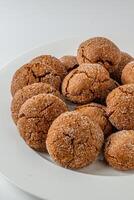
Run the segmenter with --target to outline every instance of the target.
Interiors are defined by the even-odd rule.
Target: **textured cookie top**
[[[62,92],[65,97],[74,102],[79,103],[87,103],[92,101],[95,99],[105,99],[105,98],[110,91],[116,87],[117,87],[117,84],[111,79],[110,79],[108,71],[101,65],[99,64],[82,64],[77,68],[71,71],[64,79],[62,85]]]
[[[59,164],[65,167],[72,168],[78,168],[83,167],[89,164],[95,160],[97,156],[100,151],[103,141],[103,133],[100,127],[92,121],[87,116],[83,116],[81,113],[75,112],[67,112],[62,114],[57,118],[55,119],[50,128],[48,133],[47,142],[46,140],[47,149],[51,157]]]
[[[82,114],[87,116],[96,123],[98,123],[100,126],[105,135],[110,134],[112,131],[112,126],[108,119],[107,115],[106,114],[106,107],[100,104],[95,103],[91,103],[89,104],[88,104],[76,107],[76,111],[79,112],[83,113]]]
[[[18,119],[17,124],[18,129],[22,137],[29,146],[34,149],[41,152],[46,151],[46,139],[48,131],[49,128],[54,119],[56,118],[62,113],[67,111],[67,107],[63,101],[59,98],[51,94],[39,94],[29,99],[22,105],[20,110]]]
[[[124,68],[127,64],[133,60],[134,60],[134,58],[132,56],[125,52],[121,52],[121,60],[117,67],[113,73],[114,74],[111,74],[112,77],[119,82],[121,82],[121,78],[122,72]]]
[[[56,96],[60,97],[60,94],[55,88],[48,84],[40,82],[41,83],[35,83],[24,87],[16,92],[13,98],[11,105],[11,110],[13,119],[16,124],[18,119],[18,114],[21,107],[25,101],[34,96],[42,93],[50,93]]]
[[[66,74],[66,70],[64,66],[60,60],[53,56],[49,55],[42,55],[40,56],[39,56],[33,59],[31,62],[32,63],[40,62],[41,63],[49,66],[56,71],[56,72],[62,79]]]
[[[18,90],[23,88],[23,87],[34,83],[41,82],[48,83],[57,89],[59,89],[60,88],[61,80],[60,76],[50,67],[47,65],[46,65],[39,63],[29,63],[24,65],[16,71],[13,77],[11,85],[11,92],[13,96]]]
[[[73,69],[78,67],[79,65],[77,61],[76,56],[67,55],[62,57],[61,56],[60,60],[64,65],[66,69],[67,72],[71,71]]]
[[[53,119],[53,115],[55,119],[56,114],[58,117],[58,114],[60,111],[61,110],[67,111],[67,107],[65,103],[59,98],[51,94],[39,94],[35,96],[34,96],[26,101],[21,107],[19,114],[19,118],[23,117],[24,116],[28,118],[33,117],[43,117],[47,119],[47,121],[52,121]]]
[[[102,37],[95,37],[81,43],[81,44],[78,49],[77,54],[77,59],[79,64],[86,63],[98,63],[103,64],[103,65],[110,73],[114,71],[115,71],[117,65],[119,64],[121,57],[119,48],[111,41],[109,39]]]
[[[125,170],[134,169],[134,130],[128,130],[130,131],[124,130],[113,134],[109,137],[107,142],[105,146],[105,157],[108,163],[113,167],[120,170]]]
[[[127,129],[134,129],[134,84],[126,84],[115,89],[110,93],[109,94],[106,100],[107,108],[107,113],[111,122],[118,130]]]
[[[129,84],[133,83],[134,85],[134,61],[130,62],[124,67],[124,68],[122,72],[121,80],[123,84]]]

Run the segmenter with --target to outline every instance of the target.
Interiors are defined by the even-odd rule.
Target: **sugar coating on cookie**
[[[19,111],[24,102],[30,98],[34,96],[39,94],[44,93],[48,94],[49,93],[59,97],[61,97],[59,91],[58,92],[55,88],[48,84],[40,82],[41,83],[35,83],[24,87],[16,92],[12,100],[11,105],[11,109],[12,117],[16,125],[17,123]]]
[[[100,126],[105,136],[106,135],[110,135],[112,132],[112,125],[108,119],[106,112],[106,107],[100,104],[95,103],[91,103],[89,104],[88,104],[76,107],[76,111],[82,113],[84,115],[88,116],[89,118]]]
[[[67,55],[62,57],[61,56],[60,60],[64,65],[67,72],[68,72],[78,67],[79,66],[78,62],[76,58],[76,56]]]
[[[60,60],[53,56],[49,55],[41,55],[37,57],[36,56],[33,60],[32,58],[31,64],[32,63],[40,62],[41,63],[49,66],[56,71],[56,72],[62,79],[66,74],[66,70],[64,66]]]
[[[67,168],[78,169],[76,168],[81,168],[90,164],[94,161],[95,161],[101,149],[103,142],[103,133],[100,127],[92,121],[91,121],[89,117],[85,116],[80,113],[76,112],[67,112],[62,114],[56,119],[55,119],[50,128],[48,132],[47,140],[46,141],[47,149],[51,157],[60,165]]]
[[[76,103],[80,103],[81,104],[90,102],[94,100],[95,99],[101,99],[101,100],[105,99],[108,93],[113,89],[117,87],[117,84],[109,77],[109,73],[108,72],[102,65],[98,64],[91,64],[87,63],[89,64],[83,64],[81,65],[77,68],[71,71],[64,79],[62,83],[62,92],[63,94],[67,99]]]
[[[106,100],[107,108],[107,114],[111,123],[119,130],[127,130],[134,129],[134,84],[125,84],[127,85],[120,86],[112,91],[108,96]]]
[[[115,70],[120,61],[121,57],[119,48],[111,41],[109,39],[102,37],[95,37],[81,43],[78,49],[77,54],[77,59],[79,64],[86,63],[98,63],[102,64],[111,74]]]
[[[51,94],[41,94],[34,96],[26,101],[21,107],[18,118],[17,125],[20,134],[27,144],[32,148],[36,150],[41,152],[46,151],[46,139],[48,131],[49,128],[54,119],[56,118],[62,113],[68,110],[66,104],[59,98]]]
[[[122,84],[129,84],[133,83],[134,85],[134,61],[130,62],[129,62],[124,68],[122,72],[122,74],[121,78]]]
[[[109,137],[106,143],[104,152],[105,158],[108,164],[114,168],[120,170],[130,170],[134,169],[134,130],[122,130],[124,131],[120,131],[113,134]]]
[[[42,82],[47,83],[51,85],[57,89],[59,90],[61,82],[61,78],[52,68],[47,65],[46,65],[39,63],[29,63],[24,65],[16,71],[13,77],[11,84],[11,90],[12,96],[20,89],[21,89],[25,86],[35,83]]]
[[[121,52],[121,60],[117,66],[117,67],[113,73],[112,72],[111,77],[120,83],[121,83],[121,78],[122,72],[124,68],[127,64],[133,60],[134,60],[134,58],[132,56],[125,52]]]

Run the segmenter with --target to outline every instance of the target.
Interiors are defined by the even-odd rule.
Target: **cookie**
[[[60,60],[63,64],[64,65],[67,72],[69,72],[74,69],[78,67],[79,65],[77,61],[76,56],[67,55],[62,57],[61,56]]]
[[[134,61],[130,62],[129,62],[124,68],[122,72],[122,74],[121,78],[122,84],[129,84],[133,83],[134,85]]]
[[[17,125],[20,134],[27,144],[32,148],[38,151],[42,152],[46,151],[46,139],[48,131],[48,130],[54,119],[58,117],[63,112],[67,111],[67,107],[63,101],[59,98],[51,94],[39,94],[35,96],[34,96],[26,101],[21,107],[18,118]]]
[[[129,130],[134,129],[134,84],[128,84],[119,87],[115,89],[110,93],[109,94],[106,100],[107,108],[107,114],[111,123],[119,130]]]
[[[95,103],[92,103],[88,104],[76,107],[76,111],[79,112],[84,115],[88,116],[89,118],[100,126],[105,136],[106,135],[110,135],[112,132],[112,126],[108,119],[108,118],[106,114],[106,107],[100,104]]]
[[[115,133],[110,136],[107,141],[105,147],[105,158],[108,164],[114,168],[120,170],[130,170],[134,169],[134,130],[124,130]]]
[[[61,61],[55,57],[50,55],[42,55],[40,56],[39,56],[35,58],[30,62],[32,63],[34,63],[38,62],[42,64],[48,65],[49,66],[56,71],[56,72],[61,78],[65,78],[64,77],[66,74],[67,73],[65,68]]]
[[[87,63],[89,64],[83,64],[81,65],[77,68],[71,71],[64,79],[62,83],[62,94],[69,100],[73,102],[82,104],[90,102],[96,99],[99,100],[105,100],[106,97],[109,92],[113,89],[117,87],[117,84],[109,77],[109,73],[108,72],[102,65],[98,64],[91,64]]]
[[[121,60],[117,66],[116,70],[111,74],[111,77],[117,81],[117,82],[121,83],[121,78],[122,72],[124,68],[127,64],[133,60],[134,60],[134,58],[132,56],[125,52],[121,52]]]
[[[14,121],[16,125],[17,123],[19,111],[24,102],[30,98],[34,96],[42,93],[46,93],[46,94],[50,93],[56,96],[60,97],[60,94],[55,88],[48,84],[40,82],[41,83],[36,83],[29,85],[26,86],[16,92],[12,100],[11,105],[11,110],[13,121]]]
[[[29,63],[24,65],[16,71],[13,77],[11,84],[11,90],[12,96],[20,89],[21,89],[26,86],[35,83],[42,82],[47,83],[51,85],[57,89],[59,90],[61,83],[61,79],[59,75],[50,67],[46,65],[39,63]]]
[[[81,168],[90,164],[94,161],[95,161],[101,149],[103,142],[103,133],[100,127],[92,121],[88,118],[90,117],[85,116],[80,113],[76,112],[67,112],[62,114],[56,119],[55,119],[50,128],[48,132],[48,134],[46,142],[47,149],[52,159],[60,165],[66,168],[77,169],[77,168]]]
[[[79,64],[86,63],[97,63],[101,64],[111,73],[115,70],[121,59],[121,56],[119,48],[111,41],[109,39],[102,37],[95,37],[81,43],[78,49],[77,54],[77,59]]]

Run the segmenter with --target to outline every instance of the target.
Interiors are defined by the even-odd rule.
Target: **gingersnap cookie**
[[[104,100],[109,92],[116,87],[117,87],[117,84],[109,77],[109,73],[108,72],[102,65],[98,64],[91,64],[87,63],[89,64],[83,64],[81,65],[77,68],[71,71],[64,79],[62,83],[62,92],[65,97],[69,100],[73,102],[82,104],[90,102],[96,99]]]
[[[37,57],[33,59],[32,59],[31,63],[36,63],[36,62],[50,66],[53,70],[54,68],[54,72],[55,70],[57,74],[62,78],[64,78],[66,74],[66,70],[64,66],[60,60],[53,56],[49,55],[42,55]]]
[[[134,130],[122,130],[124,131],[120,131],[113,134],[109,137],[107,143],[106,141],[105,150],[105,158],[108,164],[114,168],[120,170],[130,170],[134,169]]]
[[[127,64],[133,60],[134,60],[134,58],[132,56],[125,52],[121,52],[121,60],[117,66],[117,67],[113,73],[112,72],[111,77],[120,83],[121,83],[121,78],[122,72],[124,68]]]
[[[78,67],[79,65],[77,61],[76,56],[67,55],[62,57],[61,56],[60,60],[63,64],[64,65],[67,72],[68,72]]]
[[[125,129],[123,130],[129,130],[134,129],[134,84],[128,84],[119,87],[115,89],[108,95],[106,100],[107,108],[107,114],[111,123],[119,130]]]
[[[134,61],[133,61],[129,63],[124,67],[124,68],[122,72],[121,80],[123,84],[129,84],[133,83],[134,85]]]
[[[103,142],[103,133],[100,127],[92,121],[91,121],[89,117],[85,116],[78,112],[67,112],[62,114],[57,118],[55,119],[50,128],[48,132],[48,134],[46,142],[47,149],[52,159],[60,165],[67,168],[78,169],[76,168],[81,168],[90,164],[94,161],[95,161],[101,149]]]
[[[79,64],[86,63],[97,63],[101,64],[111,73],[115,70],[120,61],[121,57],[119,48],[111,41],[109,39],[102,37],[95,37],[81,43],[78,49],[77,54],[77,59]]]
[[[76,111],[82,113],[84,115],[88,116],[89,118],[100,126],[105,136],[106,135],[110,135],[112,132],[112,126],[108,119],[106,112],[106,107],[100,104],[95,103],[91,103],[89,104],[88,104],[76,107]]]
[[[16,92],[12,100],[11,106],[11,110],[13,121],[14,119],[15,124],[17,124],[18,117],[19,111],[24,102],[30,98],[36,95],[44,93],[48,94],[49,93],[54,95],[60,97],[60,93],[55,88],[48,84],[40,82],[41,83],[35,83],[24,87]]]
[[[47,83],[51,85],[57,89],[59,90],[61,82],[61,77],[50,67],[46,65],[39,63],[29,63],[24,65],[16,71],[13,77],[11,85],[11,90],[12,96],[20,89],[21,89],[25,86],[35,83],[42,82]]]
[[[39,94],[35,96],[34,96],[26,101],[21,107],[18,118],[17,125],[20,134],[27,144],[32,148],[36,150],[41,152],[46,151],[46,139],[48,131],[49,128],[54,119],[58,117],[63,112],[67,111],[67,107],[65,103],[59,98],[51,94]]]

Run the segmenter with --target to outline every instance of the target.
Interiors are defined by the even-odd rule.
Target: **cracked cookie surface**
[[[134,130],[122,130],[124,131],[120,131],[113,134],[109,137],[106,143],[105,148],[104,155],[105,153],[105,158],[109,165],[116,169],[121,170],[127,170],[134,169]]]
[[[67,55],[62,57],[61,56],[60,60],[64,65],[67,72],[68,72],[78,67],[79,66],[78,62],[76,58],[76,56]]]
[[[49,55],[41,55],[39,56],[34,58],[31,62],[32,63],[36,63],[36,62],[50,66],[51,68],[55,70],[57,74],[62,78],[60,79],[64,78],[64,77],[66,74],[66,70],[64,66],[60,60],[53,56]]]
[[[111,41],[109,39],[102,37],[95,37],[81,43],[78,49],[77,54],[77,59],[79,64],[86,63],[97,63],[101,64],[111,73],[115,70],[120,61],[121,57],[119,48]]]
[[[83,116],[82,114],[75,111],[71,111],[73,112],[67,112],[62,114],[56,119],[55,119],[50,128],[48,134],[46,142],[47,148],[48,151],[51,157],[59,164],[64,167],[74,169],[81,168],[90,164],[94,161],[95,161],[101,149],[103,142],[103,133],[100,127],[92,121],[87,116]]]
[[[119,130],[127,130],[134,129],[134,84],[125,84],[127,85],[120,86],[112,91],[108,96],[106,100],[107,108],[107,114],[111,123]]]
[[[102,65],[98,64],[82,64],[77,68],[71,71],[64,79],[62,83],[62,93],[67,99],[76,103],[81,103],[79,104],[88,103],[96,99],[98,100],[98,99],[103,101],[106,97],[109,92],[113,89],[117,87],[117,84],[109,77],[109,73],[108,72]]]
[[[61,78],[60,77],[52,68],[47,65],[46,65],[39,63],[29,63],[24,65],[16,71],[13,77],[11,84],[11,90],[12,96],[20,89],[21,89],[25,86],[35,83],[42,82],[47,83],[51,85],[57,89],[59,90],[61,82]]]
[[[18,118],[17,125],[20,134],[27,144],[32,148],[38,151],[46,151],[46,139],[48,131],[49,128],[54,119],[56,118],[62,113],[68,110],[66,104],[59,98],[51,94],[39,94],[35,96],[34,96],[26,101],[21,107]]]
[[[105,136],[106,135],[110,135],[112,132],[112,125],[108,119],[107,115],[106,114],[106,107],[100,104],[95,103],[92,103],[88,104],[76,107],[76,111],[82,113],[82,114],[87,116],[93,121],[96,123],[98,123],[102,130]]]
[[[55,88],[48,84],[40,82],[41,83],[36,83],[29,85],[26,86],[16,92],[12,100],[11,105],[11,109],[12,117],[15,123],[17,124],[18,117],[19,111],[24,102],[30,98],[34,96],[42,93],[46,93],[46,94],[50,93],[56,96],[60,97],[60,93]]]
[[[113,73],[112,72],[111,77],[117,81],[117,82],[121,83],[121,78],[122,72],[124,68],[127,64],[133,60],[134,60],[134,58],[132,56],[125,52],[121,52],[121,60],[117,66],[117,67]]]
[[[121,81],[122,79],[122,84],[129,84],[133,83],[134,85],[134,61],[130,62],[124,67],[124,68],[122,72]]]

